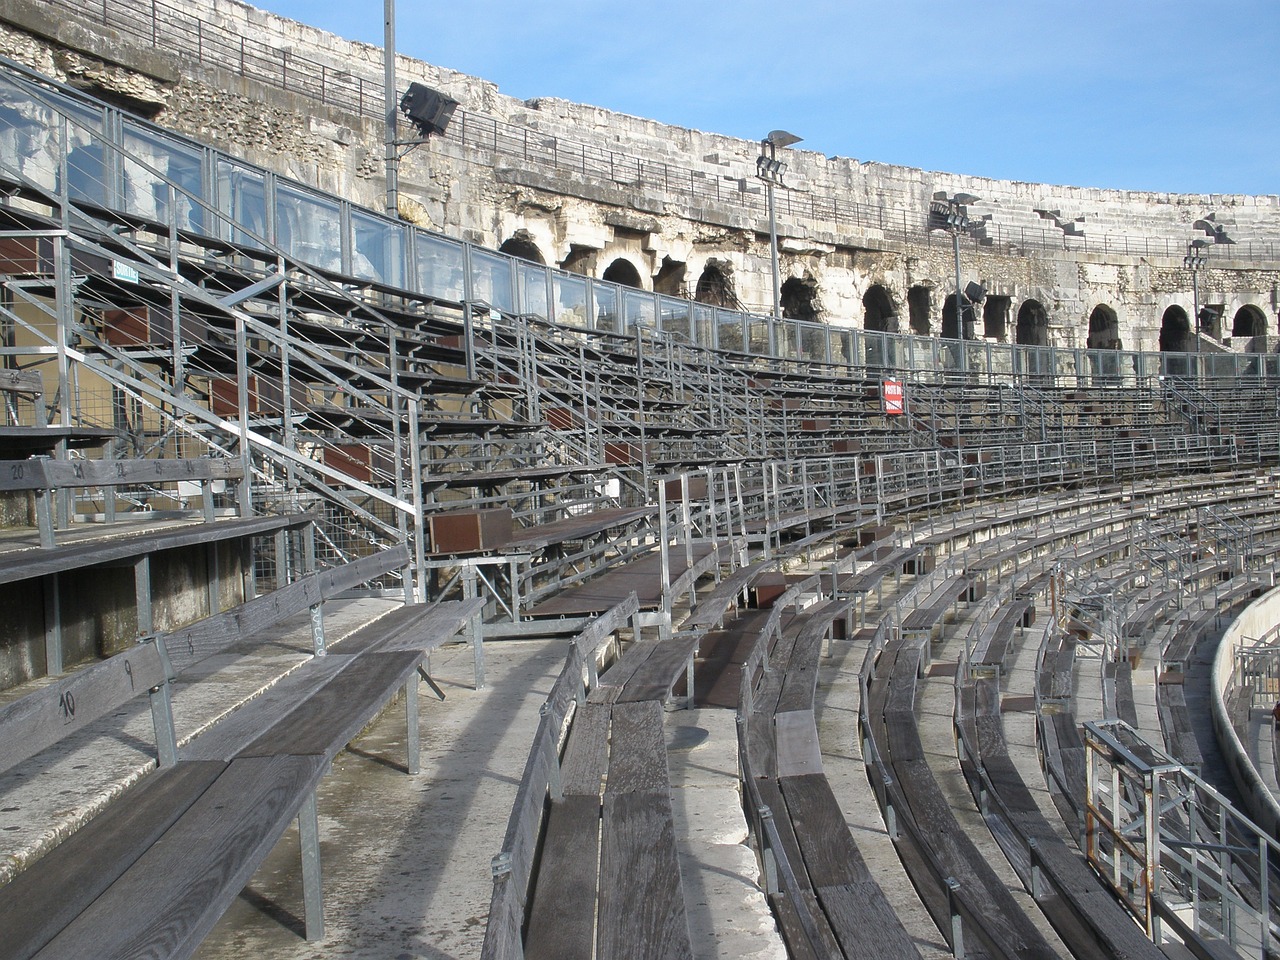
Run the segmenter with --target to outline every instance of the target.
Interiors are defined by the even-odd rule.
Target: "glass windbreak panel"
[[[181,230],[204,232],[206,219],[202,201],[206,200],[202,175],[202,152],[130,123],[126,123],[123,133],[123,173],[124,209],[130,214]]]
[[[853,330],[835,328],[830,331],[832,362],[844,366],[852,366],[856,364],[856,356],[853,350]]]
[[[1113,384],[1118,380],[1119,372],[1119,355],[1116,351],[1106,350],[1084,351],[1085,369],[1094,385]]]
[[[692,308],[693,325],[691,335],[693,340],[701,346],[708,347],[715,343],[715,308],[703,304],[693,303]]]
[[[638,325],[646,325],[651,328],[655,326],[656,320],[656,306],[654,296],[648,292],[624,288],[624,311],[627,331]]]
[[[879,370],[896,367],[896,354],[894,350],[894,345],[889,335],[881,331],[863,331],[862,335],[864,344],[866,366],[870,369]]]
[[[661,330],[687,342],[692,340],[691,306],[689,302],[667,297],[659,298]]]
[[[484,301],[494,308],[507,313],[515,313],[514,296],[512,281],[512,261],[505,256],[471,247],[472,281],[471,297],[473,301]]]
[[[748,334],[747,351],[754,356],[769,356],[773,354],[773,348],[770,335],[770,321],[766,318],[749,317],[747,321],[748,325]]]
[[[221,158],[217,162],[217,171],[219,211],[231,221],[231,241],[239,245],[262,247],[268,238],[264,176],[259,172]]]
[[[54,98],[66,121],[66,168],[68,197],[73,200],[109,208],[115,199],[111,173],[115,159],[105,142],[103,134],[103,110],[91,109],[62,98]]]
[[[518,292],[519,296],[517,310],[520,314],[539,317],[545,320],[550,318],[547,293],[547,270],[544,266],[517,260],[513,261],[517,274]]]
[[[555,298],[555,319],[557,323],[578,327],[590,327],[588,304],[587,283],[585,278],[560,274],[553,274],[553,283]]]
[[[338,202],[278,181],[275,192],[275,215],[276,245],[292,256],[304,262],[324,269],[336,271],[341,269],[342,237],[340,212]]]
[[[461,243],[418,231],[415,237],[418,285],[418,292],[435,299],[461,303],[465,298],[465,251]]]
[[[800,359],[813,363],[826,363],[828,359],[827,338],[827,329],[824,325],[811,323],[798,323],[797,327],[798,339],[798,350]]]
[[[405,287],[405,241],[404,226],[353,208],[351,215],[352,245],[351,273],[356,277],[395,287]]]
[[[1048,349],[1036,347],[1024,347],[1019,350],[1018,356],[1021,364],[1020,372],[1037,380],[1052,379],[1053,371],[1051,353]]]
[[[60,118],[55,110],[33,96],[28,87],[0,75],[0,159],[4,167],[50,191],[57,191],[62,142]]]
[[[991,344],[989,348],[989,354],[992,373],[1006,377],[1013,375],[1013,350],[1008,344]]]
[[[619,288],[612,284],[598,281],[593,284],[593,289],[596,307],[596,327],[601,330],[608,331],[620,331],[621,315],[619,301]]]
[[[717,347],[722,350],[736,352],[744,352],[745,345],[744,332],[744,316],[726,311],[718,311]]]

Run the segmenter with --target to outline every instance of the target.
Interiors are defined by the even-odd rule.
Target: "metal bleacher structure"
[[[47,730],[150,692],[159,768],[101,816],[165,806],[146,783],[203,799],[219,788],[246,805],[245,782],[284,796],[165,954],[188,956],[293,816],[304,826],[303,875],[317,857],[314,786],[329,759],[399,690],[410,705],[410,770],[416,769],[416,672],[430,648],[466,637],[482,687],[486,640],[562,635],[570,658],[543,711],[495,875],[484,956],[692,956],[671,821],[661,718],[673,703],[724,705],[737,713],[742,796],[767,898],[791,956],[920,955],[895,917],[901,906],[867,866],[824,773],[818,727],[823,679],[839,651],[858,653],[859,751],[887,830],[923,906],[956,956],[1046,956],[1123,956],[1270,957],[1277,950],[1275,849],[1198,776],[1205,746],[1191,730],[1196,651],[1218,622],[1271,585],[1280,541],[1280,357],[1168,355],[952,342],[742,314],[566,274],[398,223],[163,131],[8,63],[0,74],[0,387],[6,410],[0,492],[15,499],[0,560],[0,584],[15,612],[23,583],[41,598],[15,619],[42,626],[0,712],[0,772],[16,768],[63,735]],[[166,690],[184,671],[292,614],[311,619],[310,669],[189,742],[175,736]],[[123,865],[68,916],[45,917],[22,956],[63,956],[96,939],[99,922],[169,876]],[[942,689],[953,695],[957,760],[977,813],[1031,900],[1019,900],[941,786],[919,704]],[[24,913],[92,844],[74,837],[2,877],[0,915],[37,929]],[[74,605],[103,602],[75,579],[91,570],[126,596],[121,620],[140,644],[84,639]],[[324,658],[329,601],[354,595],[396,600],[397,611]],[[154,574],[169,549],[207,551],[194,612],[180,610]],[[301,719],[271,713],[290,692],[324,688],[339,669],[351,677]],[[104,690],[114,664],[127,663],[130,690],[82,696],[81,717],[67,693]],[[905,411],[887,409],[884,381],[905,383]],[[307,893],[307,934],[321,935],[319,894]],[[141,922],[114,924],[127,950]],[[201,799],[172,828],[196,821]]]

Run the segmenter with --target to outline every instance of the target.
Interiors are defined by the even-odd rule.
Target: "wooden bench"
[[[278,622],[299,611],[298,600],[317,599],[409,562],[407,549],[399,547],[351,565],[355,570],[312,575],[291,600],[287,598],[269,615],[270,596],[250,602],[255,616],[229,611],[213,629],[193,628],[155,638],[0,710],[0,767],[9,768],[147,691],[151,694],[160,768],[0,890],[0,919],[14,957],[142,955],[189,956],[238,893],[296,815],[302,836],[305,911],[308,939],[324,934],[314,788],[334,757],[400,689],[405,690],[410,773],[417,771],[417,681],[426,652],[448,639],[480,610],[478,600],[429,608],[405,606],[345,639],[341,651],[307,661],[268,692],[238,709],[178,751],[167,694],[177,664],[191,664],[222,649],[214,638],[241,639],[223,628],[236,615],[246,627]]]
[[[32,492],[35,496],[37,523],[41,547],[51,548],[56,545],[56,511],[52,502],[54,492],[79,488],[101,488],[112,491],[112,496],[106,498],[105,516],[108,521],[116,519],[114,488],[125,486],[176,486],[186,483],[198,487],[202,504],[200,516],[209,523],[215,518],[212,487],[215,483],[242,482],[244,478],[243,464],[237,460],[206,458],[184,459],[101,460],[93,459],[59,460],[38,458],[7,463],[0,473],[0,492]],[[181,490],[165,491],[166,497],[178,500],[186,496]]]

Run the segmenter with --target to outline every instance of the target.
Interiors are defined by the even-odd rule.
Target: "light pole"
[[[387,215],[398,219],[398,176],[399,160],[397,138],[397,118],[399,104],[396,87],[395,16],[395,0],[384,0],[384,66],[386,205]]]
[[[955,307],[957,315],[957,331],[961,340],[973,339],[975,318],[966,318],[961,280],[960,249],[959,238],[961,233],[967,230],[970,223],[967,211],[967,205],[978,202],[981,198],[965,193],[949,196],[943,191],[934,193],[930,208],[931,227],[945,229],[951,233],[953,241],[955,276]]]
[[[780,318],[780,278],[774,188],[783,186],[783,175],[787,165],[777,159],[777,150],[801,142],[802,138],[783,130],[772,130],[761,142],[762,154],[757,160],[757,177],[765,182],[770,232],[770,245],[772,280],[772,316],[775,320]]]
[[[1203,248],[1212,242],[1206,239],[1195,239],[1188,244],[1187,253],[1184,259],[1184,266],[1191,271],[1193,286],[1193,306],[1194,316],[1192,329],[1195,345],[1195,352],[1200,353],[1200,311],[1198,297],[1198,272],[1207,265],[1207,257]]]

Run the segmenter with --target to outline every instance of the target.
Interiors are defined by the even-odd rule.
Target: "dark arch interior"
[[[625,286],[640,289],[641,285],[641,278],[639,272],[631,262],[624,259],[617,259],[610,264],[603,273],[602,279]]]
[[[1253,338],[1268,335],[1266,318],[1260,309],[1252,305],[1245,305],[1238,310],[1233,318],[1232,337],[1240,337]]]
[[[885,288],[877,284],[868,289],[863,298],[864,314],[864,328],[868,330],[887,332],[898,332],[898,317],[892,300]]]
[[[1034,299],[1029,299],[1022,304],[1017,315],[1015,335],[1016,343],[1034,346],[1047,346],[1049,341],[1048,334],[1048,315],[1043,305]]]
[[[1121,349],[1121,341],[1119,336],[1118,319],[1115,311],[1104,305],[1098,305],[1090,314],[1087,340],[1086,345],[1088,349]]]
[[[909,321],[911,332],[916,335],[925,336],[929,335],[930,331],[929,317],[931,304],[931,292],[928,287],[920,286],[913,286],[908,293],[908,299]]]
[[[683,295],[683,287],[688,265],[682,261],[676,261],[669,257],[664,257],[658,273],[654,279],[654,292],[674,297]]]
[[[546,262],[541,252],[527,231],[519,230],[499,247],[500,252],[538,264],[545,264]]]
[[[1177,305],[1167,308],[1162,317],[1159,339],[1159,349],[1163,352],[1190,352],[1192,344],[1192,339],[1189,319],[1185,311]]]
[[[735,307],[739,304],[733,288],[730,272],[717,261],[711,260],[706,264],[697,282],[695,294],[695,301],[722,307]]]
[[[780,298],[783,317],[808,321],[815,321],[819,319],[817,283],[811,278],[789,278],[781,285]]]

